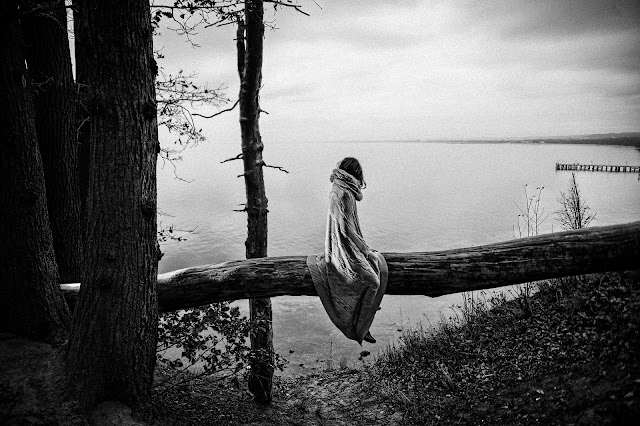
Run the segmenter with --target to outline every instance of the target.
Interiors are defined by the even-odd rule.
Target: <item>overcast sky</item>
[[[322,0],[298,0],[310,17],[282,7],[274,14],[272,5],[267,5],[266,20],[273,29],[266,30],[261,107],[270,114],[261,115],[261,132],[265,142],[373,141],[504,138],[640,131],[640,2],[636,0],[441,0],[410,1],[358,0],[354,1]],[[209,87],[225,86],[232,102],[237,99],[238,85],[233,27],[201,29],[193,40],[201,46],[196,48],[165,28],[155,40],[155,49],[161,49],[166,57],[160,64],[168,72],[197,72],[199,82],[208,82]],[[237,141],[239,137],[238,110],[200,123],[211,141]]]

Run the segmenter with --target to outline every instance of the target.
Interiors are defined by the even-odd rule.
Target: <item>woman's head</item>
[[[358,160],[352,157],[346,157],[339,164],[338,168],[343,170],[353,176],[359,181],[362,188],[366,187],[366,182],[364,181],[362,168]]]

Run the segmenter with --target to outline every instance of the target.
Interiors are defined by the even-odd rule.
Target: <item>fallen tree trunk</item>
[[[436,296],[553,278],[597,272],[637,269],[640,262],[640,221],[633,223],[600,227],[542,235],[475,247],[433,252],[405,253],[384,253],[389,269],[389,279],[386,294]],[[158,275],[158,289],[159,311],[165,312],[217,302],[248,298],[272,297],[286,295],[317,295],[306,264],[306,256],[285,256],[233,261],[215,265],[192,267]],[[63,284],[62,289],[68,302],[73,306],[80,284]]]

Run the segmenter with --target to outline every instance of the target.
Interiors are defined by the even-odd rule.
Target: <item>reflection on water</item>
[[[288,174],[271,169],[265,171],[266,189],[269,200],[269,255],[304,255],[323,251],[330,172],[344,156],[355,156],[362,162],[367,186],[359,210],[363,233],[370,246],[384,252],[430,251],[485,244],[512,239],[519,212],[517,204],[523,206],[525,201],[524,185],[528,185],[530,195],[535,187],[543,187],[541,205],[548,217],[542,225],[541,233],[560,230],[552,214],[559,206],[557,199],[561,191],[566,191],[570,173],[555,171],[555,162],[591,164],[640,164],[640,152],[636,148],[583,145],[408,143],[327,143],[323,144],[267,145],[264,154],[266,163],[284,167]],[[203,144],[186,153],[177,173],[190,183],[174,179],[172,169],[159,170],[159,209],[172,216],[160,219],[180,229],[196,229],[185,242],[164,244],[165,255],[159,265],[160,273],[185,267],[244,258],[244,241],[246,237],[246,215],[232,211],[244,202],[244,182],[236,177],[241,171],[241,162],[219,163],[225,159],[235,156],[239,147],[235,144]],[[291,360],[291,369],[319,367],[330,355],[336,363],[343,355],[355,361],[362,348],[356,343],[348,340],[333,326],[316,297],[281,297],[273,299],[275,346]],[[581,172],[576,175],[583,196],[597,216],[592,226],[605,225],[640,220],[640,183],[636,174]],[[460,302],[459,294],[432,299],[422,296],[385,296],[371,331],[379,343],[364,346],[369,350],[397,342],[400,329],[413,326],[421,320],[435,323],[447,308]]]

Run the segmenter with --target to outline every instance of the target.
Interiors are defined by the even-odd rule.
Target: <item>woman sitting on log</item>
[[[348,157],[341,161],[333,171],[330,180],[333,184],[330,194],[325,245],[325,253],[309,256],[307,262],[315,287],[325,309],[333,323],[349,338],[361,344],[363,340],[370,343],[376,342],[369,332],[369,328],[379,307],[386,288],[388,272],[386,261],[380,253],[370,249],[363,238],[359,223],[356,202],[363,199],[362,190],[366,187],[361,166],[357,159]]]

